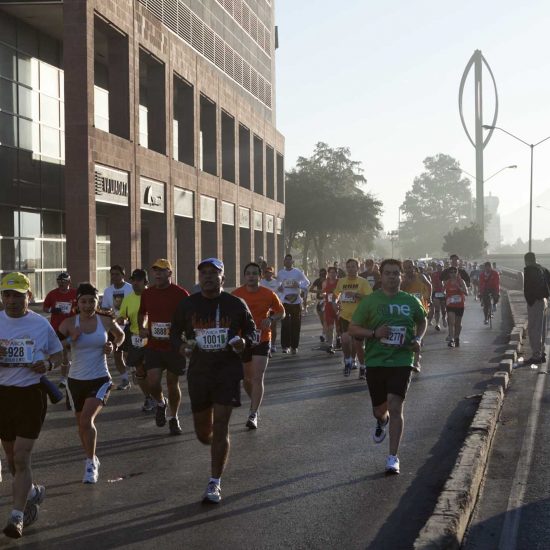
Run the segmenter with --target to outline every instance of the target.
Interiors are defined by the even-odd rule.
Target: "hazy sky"
[[[383,224],[387,230],[397,228],[398,208],[416,176],[423,171],[423,159],[441,152],[455,157],[466,171],[475,173],[475,153],[460,123],[458,108],[458,90],[463,71],[474,50],[479,48],[492,68],[499,92],[499,114],[497,124],[532,144],[550,135],[550,3],[546,0],[452,0],[277,0],[276,5],[276,22],[279,27],[279,48],[277,52],[277,126],[286,137],[286,168],[292,168],[298,156],[310,156],[316,141],[324,141],[333,147],[349,145],[353,159],[362,162],[369,190],[384,202]],[[519,215],[514,212],[529,203],[530,148],[497,131],[485,150],[485,178],[507,165],[518,164],[517,170],[506,170],[486,183],[485,193],[499,196],[505,241],[527,237],[528,223],[524,208]],[[535,149],[534,176],[534,202],[549,209],[534,209],[533,238],[550,238],[550,194],[543,192],[550,190],[550,140]],[[485,123],[490,124],[494,105],[491,84],[487,77],[485,81]],[[464,91],[469,99],[467,122],[473,134],[473,89],[471,80]]]

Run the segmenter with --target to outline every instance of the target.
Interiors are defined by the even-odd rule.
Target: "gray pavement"
[[[265,400],[257,432],[245,430],[248,402],[234,412],[231,424],[232,447],[229,465],[222,481],[223,501],[217,508],[199,503],[209,475],[209,449],[194,440],[185,383],[181,437],[170,437],[165,429],[156,428],[152,415],[140,411],[142,400],[137,390],[114,393],[98,420],[100,480],[96,486],[82,485],[83,457],[72,415],[61,405],[51,407],[33,460],[36,481],[46,484],[47,494],[38,523],[28,528],[17,546],[24,548],[137,548],[299,548],[410,548],[433,509],[440,491],[448,477],[486,384],[498,366],[499,354],[505,341],[500,330],[508,326],[507,315],[502,323],[500,310],[492,330],[483,325],[479,302],[468,302],[461,348],[448,349],[443,334],[429,329],[424,350],[423,371],[413,379],[405,408],[405,432],[400,451],[402,475],[388,478],[383,475],[388,441],[376,446],[371,441],[373,422],[366,383],[357,379],[357,370],[348,380],[342,376],[341,355],[331,356],[314,349],[319,331],[314,316],[307,316],[298,356],[276,355],[268,369]],[[5,517],[9,510],[9,485],[6,474],[0,488],[0,508]],[[14,543],[0,538],[0,549]]]

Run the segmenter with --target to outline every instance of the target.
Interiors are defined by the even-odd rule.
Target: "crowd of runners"
[[[22,536],[23,528],[36,520],[46,489],[32,480],[31,455],[46,415],[48,370],[60,369],[59,389],[66,391],[68,408],[74,415],[84,461],[83,484],[95,484],[99,478],[100,462],[96,454],[97,428],[95,420],[106,403],[113,385],[122,392],[137,384],[143,397],[142,411],[152,413],[152,422],[175,437],[182,433],[178,416],[182,399],[180,379],[186,375],[196,439],[211,448],[211,473],[203,499],[213,503],[221,502],[221,478],[230,452],[229,423],[233,409],[241,405],[241,381],[251,406],[243,422],[249,430],[259,429],[266,368],[273,354],[299,354],[302,318],[312,306],[320,324],[319,347],[329,353],[343,352],[343,376],[349,378],[354,370],[367,382],[375,419],[373,441],[380,444],[389,432],[389,452],[384,470],[390,474],[399,474],[398,451],[403,429],[403,405],[413,372],[421,373],[422,338],[430,325],[436,333],[445,330],[449,348],[459,347],[466,296],[480,301],[484,322],[488,323],[497,306],[500,293],[499,271],[492,264],[465,263],[454,254],[447,260],[422,261],[386,259],[382,261],[347,259],[342,270],[338,262],[321,269],[313,283],[295,264],[289,253],[278,272],[263,261],[247,263],[242,272],[243,285],[230,292],[224,290],[224,263],[218,258],[206,258],[197,266],[198,283],[191,293],[173,282],[171,262],[158,258],[149,269],[134,269],[127,280],[124,266],[111,266],[111,285],[101,292],[88,282],[72,286],[69,272],[59,273],[56,288],[49,293],[42,306],[49,319],[29,309],[32,294],[28,277],[21,273],[5,274],[0,283],[3,309],[0,313],[0,433],[8,472],[13,476],[13,505],[4,534],[15,539]],[[111,355],[118,380],[113,381],[107,360]]]

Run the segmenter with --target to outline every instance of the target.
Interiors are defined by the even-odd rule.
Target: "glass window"
[[[41,237],[41,217],[39,212],[20,211],[20,224],[21,232],[20,236],[28,238],[31,237]]]
[[[38,124],[26,119],[20,118],[18,119],[19,127],[19,147],[23,149],[33,150],[33,146],[37,139],[34,135],[39,133],[39,128]]]
[[[36,30],[25,24],[19,24],[17,30],[17,35],[18,49],[23,51],[33,56],[38,56],[38,34]]]
[[[0,145],[6,145],[16,147],[17,145],[17,119],[12,115],[6,113],[0,112]]]
[[[60,269],[63,264],[63,258],[62,241],[51,241],[45,240],[42,242],[43,248],[43,267],[46,269],[50,268],[53,269]]]
[[[41,273],[31,272],[27,272],[26,274],[29,279],[31,291],[35,300],[40,300],[43,298],[42,285],[42,280]],[[26,269],[21,268],[23,272]]]
[[[97,239],[103,241],[109,241],[110,237],[108,219],[106,216],[96,215],[96,231]]]
[[[52,97],[59,98],[59,72],[57,68],[40,60],[39,65],[40,91]]]
[[[18,241],[17,239],[0,239],[0,265],[3,272],[17,270],[16,265],[16,260],[18,255],[17,251]]]
[[[11,80],[16,80],[16,71],[15,64],[16,54],[15,50],[6,46],[0,44],[0,76],[3,76]]]
[[[110,267],[110,243],[106,242],[96,242],[96,261],[98,267]]]
[[[25,86],[19,85],[18,87],[19,99],[18,114],[37,121],[38,120],[39,106],[39,97],[38,93]]]
[[[13,237],[19,235],[19,212],[10,207],[4,206],[0,206],[0,234],[4,237]]]
[[[49,271],[43,272],[43,288],[46,293],[53,289],[57,288],[57,275],[63,268],[62,264],[58,264],[60,265],[55,267],[57,267],[56,271]]]
[[[60,119],[59,114],[59,102],[58,100],[42,94],[40,94],[40,121],[45,124],[49,126],[58,128]]]
[[[18,51],[17,65],[18,67],[18,82],[22,83],[35,89],[38,89],[39,79],[39,63],[38,59],[29,56]]]
[[[106,288],[111,285],[110,280],[110,273],[109,269],[104,269],[106,270],[97,270],[96,273],[96,284],[97,288],[102,289]]]
[[[55,238],[61,238],[63,233],[62,228],[62,216],[60,212],[46,211],[42,211],[42,232],[44,237]]]
[[[139,105],[139,145],[148,148],[148,111],[147,107],[143,105]]]
[[[41,241],[33,239],[34,240],[20,239],[20,270],[31,270],[40,269],[42,265]]]
[[[16,42],[16,28],[13,24],[11,19],[0,17],[0,36],[2,37],[2,41],[10,44],[15,46]]]
[[[59,130],[42,125],[40,127],[40,150],[41,154],[49,157],[60,158],[60,134]]]
[[[0,78],[0,110],[5,111],[12,113],[17,113],[16,89],[14,83],[6,79]]]

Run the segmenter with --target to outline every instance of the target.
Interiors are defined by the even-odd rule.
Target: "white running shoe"
[[[374,442],[377,444],[381,443],[385,438],[386,436],[386,428],[389,422],[389,414],[386,421],[386,422],[382,424],[377,418],[377,421],[376,426],[372,436]]]
[[[246,427],[250,429],[257,429],[258,423],[258,413],[256,412],[250,412],[248,419],[246,423]]]
[[[221,501],[221,487],[216,482],[210,481],[204,494],[203,498],[203,502],[208,502],[212,503],[217,504]]]
[[[86,459],[85,464],[85,471],[83,479],[83,483],[88,484],[93,484],[97,483],[99,475],[99,470],[100,462],[95,455],[93,459],[94,460]]]
[[[388,474],[396,475],[400,473],[400,465],[398,457],[394,455],[389,455],[386,462],[385,472]]]

